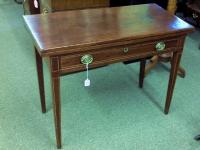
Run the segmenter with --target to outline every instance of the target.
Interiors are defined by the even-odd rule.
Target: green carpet
[[[138,73],[139,67],[138,63],[133,64],[126,66],[121,63],[90,71],[92,85],[88,88],[83,87],[83,82],[85,78],[85,72],[75,74],[63,77],[61,82],[62,114],[62,125],[63,149],[70,150],[200,150],[200,142],[193,140],[194,136],[200,133],[200,54],[198,47],[200,36],[200,32],[198,31],[188,36],[186,41],[182,63],[187,72],[186,79],[178,78],[169,115],[164,115],[163,110],[169,73],[169,65],[159,65],[149,74],[145,80],[145,84],[142,90],[138,88]],[[0,150],[50,150],[56,149],[51,94],[48,69],[45,66],[47,106],[48,110],[47,114],[41,114],[33,47],[31,39],[24,26],[22,18],[23,11],[22,6],[16,4],[10,0],[0,0]]]

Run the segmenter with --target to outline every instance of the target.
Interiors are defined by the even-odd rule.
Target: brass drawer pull
[[[194,19],[197,19],[198,17],[199,16],[195,13],[193,13],[192,16]]]
[[[166,46],[164,42],[158,42],[156,45],[156,50],[159,51],[163,51],[164,50]]]
[[[85,54],[87,55],[82,56],[81,61],[81,63],[85,65],[90,64],[93,62],[93,56],[89,54]]]
[[[129,48],[123,48],[123,52],[126,53],[129,51]]]
[[[42,14],[47,14],[48,13],[48,9],[47,8],[43,8]]]

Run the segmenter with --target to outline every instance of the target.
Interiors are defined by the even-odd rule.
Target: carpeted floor
[[[193,140],[194,136],[200,133],[200,54],[198,47],[200,40],[200,31],[196,32],[188,36],[185,46],[182,64],[187,71],[186,79],[178,78],[169,115],[164,115],[163,110],[168,79],[169,72],[168,65],[159,65],[149,74],[145,80],[145,85],[143,90],[138,88],[138,74],[139,66],[137,63],[126,66],[121,63],[90,71],[92,86],[88,88],[83,87],[83,81],[85,78],[85,72],[75,74],[63,77],[61,82],[62,108],[62,127],[63,149],[70,150],[200,150],[200,142]],[[10,0],[0,0],[0,150],[47,150],[56,149],[51,97],[51,93],[48,70],[45,65],[47,105],[48,111],[45,115],[41,113],[35,64],[32,42],[30,37],[25,28],[22,17],[23,11],[22,6],[14,3]]]

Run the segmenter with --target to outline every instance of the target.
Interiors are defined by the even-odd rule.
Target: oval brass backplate
[[[42,14],[47,14],[48,13],[48,9],[47,8],[43,8]]]
[[[163,51],[164,50],[166,46],[164,42],[158,42],[156,45],[156,50],[159,51]]]
[[[129,48],[123,48],[123,52],[126,53],[129,51]]]
[[[193,13],[192,16],[195,20],[196,19],[199,17],[196,13]]]
[[[87,64],[91,64],[93,61],[93,56],[89,54],[85,54],[87,55],[82,56],[81,61],[82,64],[86,65]]]

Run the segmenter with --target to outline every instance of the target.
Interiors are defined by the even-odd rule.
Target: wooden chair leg
[[[142,88],[143,86],[144,79],[145,75],[145,71],[146,59],[142,59],[140,62],[140,69],[139,82],[139,87]]]
[[[47,112],[46,111],[45,96],[44,84],[43,69],[42,57],[41,57],[36,48],[35,49],[36,62],[37,72],[38,78],[39,90],[40,94],[41,108],[43,113]]]
[[[158,58],[160,58],[156,55],[157,56],[153,56],[148,64],[146,65],[145,70],[145,77],[149,72],[149,71],[153,69],[156,65],[158,62]]]
[[[185,78],[186,73],[184,68],[183,68],[180,66],[179,65],[178,71],[178,75],[183,78]]]
[[[164,63],[172,61],[171,60],[171,58],[169,57],[155,56],[154,55],[150,61],[150,63],[146,65],[145,72],[145,77],[149,72],[149,71],[153,69],[156,65],[158,62],[158,61],[162,62],[166,62]],[[179,65],[178,72],[179,73],[177,73],[180,77],[185,78],[186,72],[184,68],[180,66]]]

